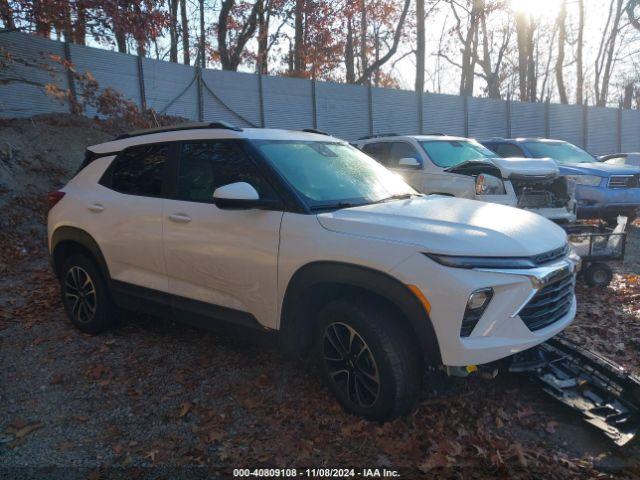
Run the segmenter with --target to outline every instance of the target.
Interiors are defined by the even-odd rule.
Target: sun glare
[[[530,14],[535,17],[553,19],[557,16],[561,0],[510,0],[511,9],[515,12]]]

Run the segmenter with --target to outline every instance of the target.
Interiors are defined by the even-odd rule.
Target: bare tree
[[[484,10],[485,6],[484,0],[471,0],[471,7],[468,11],[466,29],[466,33],[462,34],[462,19],[456,8],[457,2],[451,0],[450,4],[456,23],[455,31],[459,40],[463,46],[461,50],[461,64],[458,64],[450,59],[445,53],[439,50],[439,56],[443,57],[450,63],[460,68],[461,71],[459,91],[460,95],[473,95],[475,76],[475,70],[477,55],[479,26],[480,22],[480,12]]]
[[[535,33],[537,26],[536,21],[532,15],[524,12],[515,13],[518,53],[518,73],[520,97],[520,101],[528,101],[535,102],[537,98],[537,81],[536,68]]]
[[[366,0],[359,0],[361,18],[360,21],[360,66],[362,74],[361,79],[357,82],[360,83],[369,84],[370,80],[369,74],[367,74],[368,63],[367,56],[367,29],[368,31],[367,15]]]
[[[190,66],[190,47],[189,28],[187,11],[186,4],[186,0],[180,0],[181,21],[182,37],[183,63]]]
[[[9,29],[15,29],[14,13],[12,8],[8,1],[9,0],[0,0],[0,18],[4,24],[4,28]]]
[[[177,62],[178,42],[178,28],[177,17],[179,2],[179,0],[169,0],[169,24],[170,46],[169,60],[172,62]]]
[[[568,102],[564,78],[565,45],[566,41],[566,0],[562,0],[560,8],[556,22],[558,30],[558,51],[555,68],[556,82],[561,103],[566,105]]]
[[[583,50],[584,40],[585,10],[584,12],[584,0],[578,0],[578,29],[576,44],[576,103],[580,105],[583,104],[584,88]]]
[[[257,20],[258,10],[260,2],[256,1],[251,8],[246,17],[237,29],[233,29],[234,33],[235,45],[232,45],[232,41],[229,37],[231,14],[236,0],[222,0],[220,12],[218,18],[218,27],[217,31],[218,47],[221,63],[223,70],[237,70],[247,43],[253,36],[257,27]],[[240,21],[237,19],[233,19],[234,23]]]
[[[620,24],[624,8],[623,0],[611,0],[606,24],[601,39],[595,63],[595,76],[594,80],[595,102],[597,106],[606,106],[608,98],[608,91],[613,67],[618,46],[617,41],[620,28]]]
[[[416,0],[416,67],[415,90],[417,92],[422,92],[424,89],[425,63],[425,9],[424,0]]]

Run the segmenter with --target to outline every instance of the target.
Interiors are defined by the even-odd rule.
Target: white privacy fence
[[[348,140],[375,133],[393,133],[404,134],[437,132],[481,138],[531,136],[563,139],[584,147],[595,154],[623,151],[640,151],[640,111],[543,103],[529,103],[398,90],[206,69],[150,59],[72,44],[67,44],[16,32],[0,33],[0,45],[16,56],[38,62],[52,54],[71,61],[79,73],[90,71],[102,88],[111,87],[139,105],[153,108],[159,112],[203,121],[224,120],[238,125],[296,129],[316,128]],[[59,64],[54,64],[55,76],[40,69],[16,64],[0,73],[0,117],[11,118],[67,110],[66,106],[44,94],[42,88],[25,82],[5,81],[17,78],[43,84],[51,83],[75,93],[80,88]]]

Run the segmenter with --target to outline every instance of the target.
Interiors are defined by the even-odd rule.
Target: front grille
[[[638,187],[639,183],[639,176],[635,175],[615,175],[610,177],[608,183],[608,187],[614,189],[618,189],[631,188]]]
[[[567,314],[570,310],[574,293],[574,276],[571,275],[544,287],[538,291],[521,311],[519,315],[524,322],[531,331],[535,331],[547,327]]]

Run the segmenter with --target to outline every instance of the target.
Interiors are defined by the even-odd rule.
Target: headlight
[[[475,187],[475,191],[477,195],[493,195],[504,194],[506,193],[503,181],[496,177],[486,174],[479,174],[476,178]]]
[[[567,176],[567,181],[573,183],[581,185],[594,186],[598,186],[601,182],[603,177],[592,175],[576,175],[572,176]]]
[[[534,268],[536,265],[532,259],[521,257],[483,257],[461,256],[455,256],[426,253],[424,254],[438,263],[449,267],[470,269],[475,268],[502,268],[507,269]]]

